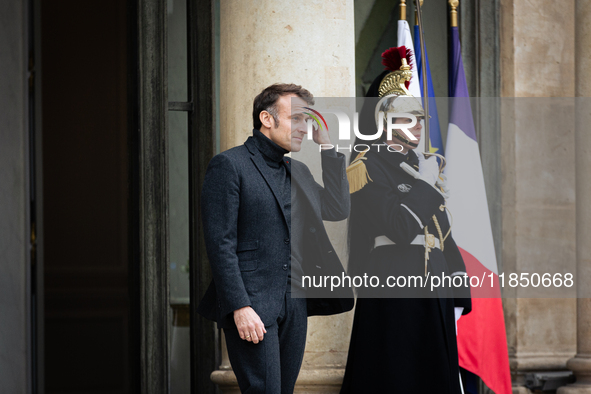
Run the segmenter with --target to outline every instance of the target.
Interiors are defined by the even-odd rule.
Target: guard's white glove
[[[419,171],[421,178],[429,184],[434,186],[439,176],[439,165],[435,156],[432,156],[425,160],[423,153],[419,152],[417,154],[419,161]]]
[[[400,163],[401,168],[410,175],[417,179],[420,179],[428,183],[430,185],[434,187],[439,175],[439,166],[435,156],[430,157],[429,159],[425,159],[424,155],[420,152],[416,152],[419,159],[419,171],[416,171],[415,169],[405,162]]]
[[[404,161],[399,165],[403,170],[416,179],[419,179],[424,181],[430,185],[436,190],[446,199],[449,195],[449,189],[446,191],[435,185],[439,178],[439,166],[435,156],[430,157],[429,159],[425,159],[421,152],[416,152],[419,159],[419,171],[417,171]],[[448,178],[444,178],[446,182]]]
[[[441,173],[438,177],[437,182],[436,180],[436,185],[440,190],[445,199],[448,199],[450,195],[450,189],[448,185],[447,184],[447,178],[445,174]]]

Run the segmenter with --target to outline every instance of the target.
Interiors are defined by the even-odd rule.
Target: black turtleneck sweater
[[[291,207],[291,182],[289,174],[285,167],[285,164],[283,159],[285,154],[290,152],[275,143],[258,130],[254,129],[253,132],[254,141],[258,149],[262,154],[265,161],[270,170],[274,184],[281,195],[285,207],[285,203],[289,203]],[[286,210],[286,214],[291,213]]]

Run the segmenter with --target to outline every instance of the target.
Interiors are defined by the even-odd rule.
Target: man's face
[[[295,94],[290,94],[279,97],[276,104],[278,111],[279,124],[277,128],[275,124],[271,127],[269,138],[278,145],[287,150],[293,152],[299,152],[301,149],[301,144],[307,132],[307,123],[308,115],[304,115],[306,102]]]
[[[421,139],[422,122],[423,118],[417,116],[417,120],[416,125],[408,129],[413,135],[417,140],[412,142],[418,145]],[[403,147],[405,152],[410,149],[414,149],[415,147],[401,141],[393,134],[392,140],[387,141],[387,145],[399,145]],[[407,118],[396,118],[394,124],[406,124],[411,123],[411,119]],[[405,134],[402,130],[398,129],[401,135],[405,136]]]

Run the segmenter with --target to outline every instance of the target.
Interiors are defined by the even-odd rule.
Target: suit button
[[[284,240],[285,244],[289,244],[290,241],[289,238],[285,238]]]
[[[315,233],[316,231],[315,227],[310,227],[309,231],[312,233]]]
[[[286,265],[285,263],[282,268],[284,268],[282,269],[286,271],[288,267],[287,263]]]

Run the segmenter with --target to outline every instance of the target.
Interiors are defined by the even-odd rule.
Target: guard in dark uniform
[[[429,281],[424,288],[417,285],[416,279],[428,280],[432,276],[466,276],[465,267],[460,253],[451,235],[444,197],[449,192],[435,157],[428,158],[412,149],[418,146],[421,127],[419,123],[408,130],[418,139],[414,140],[407,134],[395,129],[390,140],[385,132],[371,143],[358,141],[370,145],[371,149],[354,158],[348,169],[351,188],[350,245],[349,270],[351,275],[378,276],[383,285],[389,276],[399,278],[394,287],[358,288],[358,296],[346,370],[341,393],[441,393],[461,394],[455,324],[455,311],[469,312],[471,307],[469,287],[441,286],[431,291]],[[402,47],[388,50],[381,56],[390,57],[388,64],[395,63],[374,81],[367,95],[371,97],[383,97],[377,107],[365,105],[359,118],[372,119],[373,129],[365,134],[374,134],[378,111],[414,114],[418,119],[425,116],[419,100],[410,96],[404,83],[410,81],[410,69],[406,61],[406,49]],[[395,123],[406,123],[409,119],[397,119]],[[415,277],[415,284],[408,280]]]

